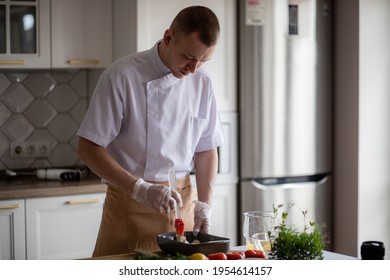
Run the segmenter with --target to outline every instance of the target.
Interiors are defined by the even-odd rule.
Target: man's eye
[[[188,60],[195,60],[195,58],[187,55],[185,54],[183,54],[183,57]]]

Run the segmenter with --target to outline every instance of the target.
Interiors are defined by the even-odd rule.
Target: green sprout
[[[275,222],[274,233],[269,232],[271,243],[271,252],[269,255],[269,259],[286,260],[323,260],[323,250],[327,242],[327,238],[325,234],[323,234],[323,227],[311,221],[308,224],[306,220],[308,211],[307,210],[303,211],[295,204],[289,204],[281,214],[281,222],[276,225],[276,221],[279,213],[283,207],[283,205],[274,206]],[[299,208],[303,216],[304,226],[302,230],[288,226],[286,222],[290,210],[293,206]]]

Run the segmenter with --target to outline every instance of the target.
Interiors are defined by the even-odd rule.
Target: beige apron
[[[133,199],[125,191],[118,187],[108,185],[107,193],[104,205],[103,214],[98,236],[93,254],[94,257],[132,252],[136,249],[141,249],[155,251],[159,250],[156,236],[161,233],[175,231],[174,222],[175,224],[175,216],[174,212],[167,214],[162,214],[144,206]],[[184,222],[186,231],[192,231],[194,222],[194,204],[191,202],[197,198],[196,192],[192,186],[189,176],[177,181],[178,190],[181,195],[183,203],[181,210],[181,215]],[[167,185],[167,182],[158,182]]]

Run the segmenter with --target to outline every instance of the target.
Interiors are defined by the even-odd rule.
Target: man
[[[81,160],[108,183],[108,187],[99,234],[95,248],[94,256],[131,252],[139,248],[153,250],[158,248],[156,238],[157,234],[174,230],[175,217],[173,212],[175,203],[179,204],[186,231],[193,230],[195,236],[199,231],[208,232],[210,224],[212,193],[218,166],[217,147],[223,143],[223,134],[210,78],[206,72],[199,68],[205,62],[211,59],[215,50],[220,30],[218,19],[210,9],[200,6],[191,6],[180,11],[164,34],[162,39],[152,49],[121,58],[104,71],[98,83],[89,108],[78,132],[79,140],[78,152]],[[167,186],[168,169],[175,168],[178,179],[178,193]],[[197,194],[191,186],[189,174],[195,168]]]

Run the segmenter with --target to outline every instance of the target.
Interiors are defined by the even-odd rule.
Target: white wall
[[[359,186],[358,190],[359,196],[358,202],[359,206],[358,221],[358,244],[366,240],[377,240],[385,242],[385,246],[388,250],[387,259],[390,259],[390,149],[390,33],[388,28],[390,24],[390,0],[360,0],[360,38],[359,43],[360,47],[359,56],[360,60],[359,83],[360,100],[359,105],[359,120],[360,125],[359,134]]]
[[[335,115],[334,186],[335,190],[334,205],[334,225],[333,250],[337,252],[360,257],[360,244],[366,240],[376,240],[383,241],[387,250],[386,259],[390,259],[390,139],[390,34],[387,29],[390,24],[390,0],[345,0],[334,1],[335,13]]]

